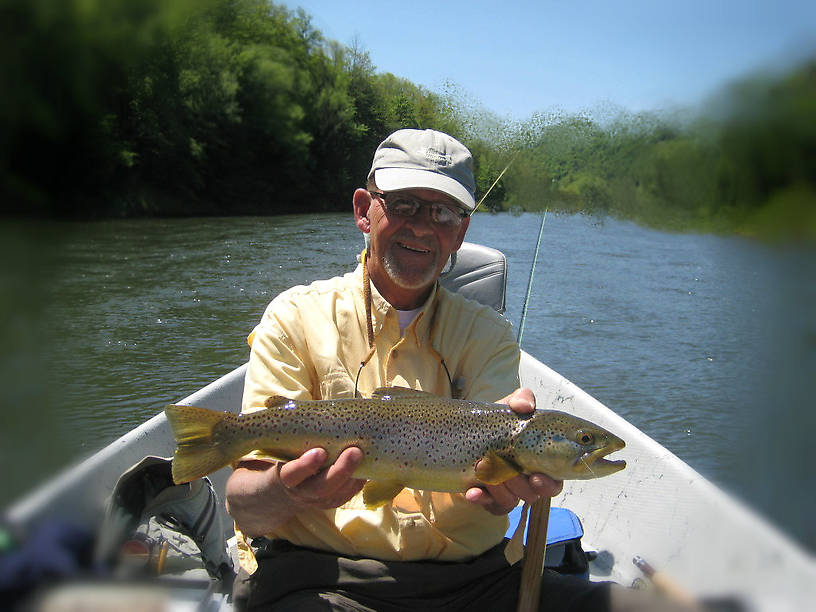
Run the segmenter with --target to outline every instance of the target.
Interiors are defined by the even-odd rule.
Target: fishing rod
[[[517,342],[520,346],[526,319],[527,306],[529,301],[535,269],[541,242],[548,209],[547,207],[542,217],[540,228],[528,283],[526,296],[523,305],[522,312],[517,339]],[[488,196],[497,183],[499,182],[518,156],[521,151],[516,151],[512,158],[494,181],[476,205],[473,210],[474,213]]]
[[[483,195],[470,214],[472,215],[484,201],[495,186],[509,168],[519,153],[517,151],[516,153],[507,165],[493,182],[487,191]],[[446,276],[454,267],[456,263],[457,253],[453,252],[450,256],[448,262],[443,269],[440,275],[442,277]],[[368,249],[370,239],[369,234],[364,234],[365,248]]]
[[[548,209],[547,207],[544,212],[541,221],[539,233],[527,287],[526,297],[523,303],[522,311],[517,339],[517,342],[520,347],[526,320],[527,308],[531,293],[535,269],[537,261]]]
[[[472,212],[475,212],[484,201],[495,186],[499,181],[515,160],[519,153],[518,150],[513,156],[510,161],[501,172],[498,176],[493,182],[490,187],[485,193],[479,201],[474,208]]]

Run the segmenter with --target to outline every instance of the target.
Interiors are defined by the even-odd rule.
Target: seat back
[[[506,258],[502,252],[492,248],[472,243],[464,242],[455,256],[452,268],[440,277],[440,284],[447,289],[491,307],[500,313],[504,313],[506,305],[506,293],[507,265]]]

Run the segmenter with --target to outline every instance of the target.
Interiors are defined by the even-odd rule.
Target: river
[[[546,219],[522,343],[524,349],[598,398],[718,484],[737,495],[810,550],[816,550],[813,441],[816,431],[816,259],[806,247],[770,247],[737,237],[664,233],[613,219],[551,214]],[[2,460],[8,471],[0,499],[2,506],[57,469],[91,453],[163,408],[244,362],[249,355],[245,339],[274,295],[287,287],[349,270],[362,244],[350,213],[262,218],[209,218],[50,223],[5,222],[0,228],[2,271],[0,378],[3,389]],[[507,318],[519,323],[541,217],[528,214],[475,215],[467,239],[504,250],[509,262]]]

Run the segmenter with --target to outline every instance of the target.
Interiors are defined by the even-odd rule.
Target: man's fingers
[[[475,487],[466,491],[465,498],[469,501],[484,507],[488,512],[498,515],[505,514],[518,504],[518,498],[511,493],[502,485],[487,485],[486,489],[477,488]]]
[[[313,504],[323,509],[337,508],[347,502],[362,489],[366,481],[357,479],[351,479],[346,484],[341,486],[338,490],[334,491],[330,497],[322,498]]]
[[[515,412],[519,414],[529,414],[535,410],[536,402],[533,392],[528,388],[519,388],[504,398],[497,401],[497,403],[507,405]]]
[[[364,482],[352,478],[353,473],[359,465],[363,457],[362,451],[356,447],[351,447],[344,450],[333,464],[326,469],[318,471],[300,482],[296,487],[288,487],[288,481],[282,479],[284,483],[289,489],[292,496],[302,501],[309,501],[323,503],[346,495],[341,489],[347,485],[350,492],[356,487],[361,488]],[[301,459],[307,455],[304,454]]]
[[[350,447],[342,452],[336,461],[326,470],[316,475],[303,485],[299,490],[301,494],[315,498],[333,498],[337,496],[341,487],[345,486],[352,482],[357,482],[351,476],[362,460],[363,455],[361,449],[354,447]]]
[[[536,487],[535,489],[529,479],[525,476],[518,476],[503,483],[515,498],[524,500],[526,502],[531,504],[538,500],[542,495]]]
[[[465,494],[466,500],[479,505],[485,506],[490,503],[492,503],[492,499],[486,491],[478,487],[474,487],[467,490]]]
[[[279,479],[286,489],[291,489],[297,487],[306,480],[316,474],[321,468],[327,457],[327,452],[321,448],[315,448],[308,451],[299,457],[287,462],[280,467],[279,474]]]
[[[542,474],[534,474],[529,477],[520,475],[506,481],[499,485],[486,485],[484,489],[475,487],[466,491],[465,497],[468,501],[480,505],[493,514],[505,514],[513,509],[518,503],[520,499],[531,504],[543,497],[551,497],[560,493],[564,483]]]
[[[337,460],[329,469],[329,473],[333,470],[337,475],[343,475],[346,477],[351,477],[353,473],[357,468],[363,459],[363,453],[361,449],[357,447],[349,447],[342,451]]]
[[[356,447],[351,447],[346,449],[339,455],[337,460],[324,472],[317,475],[308,483],[308,487],[313,487],[326,490],[327,493],[335,490],[352,478],[353,473],[359,465],[363,457],[362,451]]]
[[[500,512],[507,512],[518,504],[519,497],[512,492],[504,483],[499,485],[488,485],[486,488]]]
[[[530,476],[528,481],[530,485],[539,497],[553,497],[559,494],[563,488],[563,481],[554,479],[544,474],[534,474]]]

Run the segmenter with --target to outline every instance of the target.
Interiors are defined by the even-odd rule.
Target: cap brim
[[[430,171],[405,168],[384,168],[374,171],[374,179],[378,188],[386,192],[407,189],[417,189],[421,188],[435,190],[446,194],[453,198],[469,211],[475,209],[475,200],[472,194],[455,179]]]

